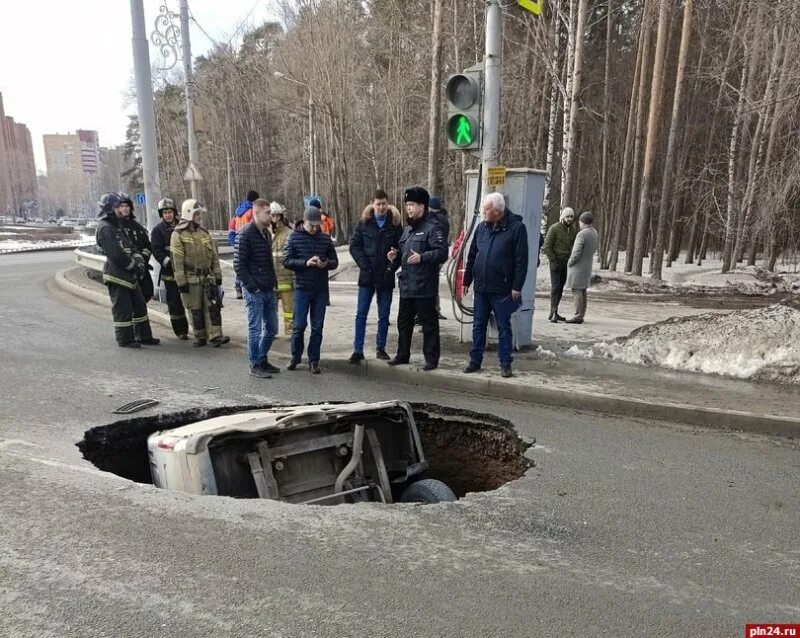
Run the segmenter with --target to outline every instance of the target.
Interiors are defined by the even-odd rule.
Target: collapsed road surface
[[[0,257],[0,361],[0,635],[17,637],[380,636],[740,636],[746,622],[797,622],[800,618],[800,550],[797,545],[800,453],[793,441],[721,432],[565,410],[367,381],[337,374],[282,373],[267,381],[248,378],[244,353],[238,349],[193,349],[168,337],[160,350],[125,351],[115,348],[107,310],[70,298],[48,286],[54,271],[67,265],[69,254],[41,254]],[[299,506],[255,499],[197,497],[140,484],[97,469],[75,447],[89,428],[120,420],[111,410],[142,396],[158,398],[162,403],[141,416],[195,408],[277,401],[404,399],[490,413],[512,422],[522,437],[536,437],[537,444],[525,453],[537,465],[504,487],[440,505],[381,505]]]

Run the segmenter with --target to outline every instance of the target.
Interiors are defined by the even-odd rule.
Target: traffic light
[[[446,94],[448,102],[448,114],[446,124],[446,130],[449,149],[468,150],[473,151],[481,148],[481,121],[483,97],[483,65],[479,64],[449,77],[446,86]]]

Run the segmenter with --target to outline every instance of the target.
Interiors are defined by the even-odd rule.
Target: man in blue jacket
[[[248,224],[252,222],[253,216],[252,214],[253,202],[261,197],[256,191],[250,190],[246,196],[246,200],[239,203],[229,224],[228,237],[228,242],[231,246],[235,246],[237,234]],[[236,299],[242,299],[243,297],[241,280],[235,275],[234,283]]]
[[[308,347],[308,357],[309,369],[314,375],[322,372],[319,366],[325,314],[329,298],[328,271],[338,269],[338,258],[330,236],[321,231],[321,211],[315,207],[309,207],[305,210],[302,228],[298,228],[289,236],[284,249],[283,266],[294,273],[294,305],[292,322],[293,326],[291,342],[292,359],[286,369],[295,370],[301,360],[304,349],[304,333],[310,318],[311,332]]]
[[[248,323],[248,355],[251,375],[261,378],[270,378],[270,374],[279,372],[278,368],[268,362],[269,351],[278,331],[276,287],[277,280],[272,257],[271,235],[269,229],[271,218],[269,203],[260,197],[253,202],[253,221],[242,228],[236,236],[234,255],[234,269],[238,278],[242,284]]]
[[[528,267],[528,251],[527,232],[521,217],[506,208],[504,197],[499,193],[490,193],[483,199],[482,206],[484,220],[477,226],[471,243],[464,275],[464,295],[474,281],[474,305],[472,345],[469,364],[464,368],[464,373],[472,373],[481,369],[486,342],[486,333],[490,314],[494,314],[499,336],[498,355],[503,377],[512,377],[512,349],[513,339],[510,316],[520,307],[522,289],[525,281]]]

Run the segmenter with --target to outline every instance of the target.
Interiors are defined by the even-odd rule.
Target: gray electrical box
[[[501,188],[495,189],[504,195],[508,209],[522,217],[527,231],[529,252],[528,271],[522,293],[521,307],[512,316],[514,348],[529,347],[532,343],[532,330],[541,222],[546,172],[539,170],[524,168],[506,169],[505,185]],[[477,170],[466,170],[466,197],[465,228],[469,229],[475,212],[474,208],[479,187]],[[492,317],[488,332],[489,343],[497,343],[497,331]],[[467,241],[464,254],[466,259],[471,241],[471,236]],[[473,228],[481,221],[480,212]],[[462,341],[464,336],[462,328]]]

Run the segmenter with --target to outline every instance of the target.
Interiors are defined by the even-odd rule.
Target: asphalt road
[[[612,636],[743,636],[745,622],[800,622],[800,451],[796,442],[582,413],[376,383],[336,374],[283,373],[268,381],[249,378],[242,350],[196,349],[168,338],[159,350],[124,351],[114,346],[109,310],[67,297],[48,282],[54,272],[68,263],[69,252],[0,256],[0,636],[14,637],[387,636],[409,637]],[[114,421],[113,408],[142,396],[157,396],[162,411],[235,402],[405,398],[492,412],[513,421],[521,433],[537,437],[537,445],[528,453],[538,464],[521,479],[494,492],[469,495],[458,503],[440,506],[357,506],[317,507],[184,495],[133,483],[97,470],[74,447],[88,427]]]

